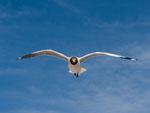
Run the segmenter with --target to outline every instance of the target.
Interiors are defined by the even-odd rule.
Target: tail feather
[[[81,74],[85,72],[87,70],[85,68],[81,68],[81,70],[79,74]]]
[[[73,74],[74,73],[70,70],[69,69],[69,73]]]

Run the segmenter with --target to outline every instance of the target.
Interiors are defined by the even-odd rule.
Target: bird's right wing
[[[33,53],[22,56],[17,58],[19,60],[27,58],[30,58],[42,55],[48,55],[52,56],[63,59],[66,61],[68,61],[69,58],[63,54],[53,50],[41,50],[39,51],[33,52]]]
[[[92,53],[91,53],[79,58],[81,63],[82,62],[83,62],[91,58],[98,56],[109,56],[119,58],[130,60],[136,61],[137,59],[132,58],[128,57],[115,54],[104,52],[94,52]]]

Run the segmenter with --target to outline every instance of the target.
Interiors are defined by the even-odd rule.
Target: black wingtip
[[[16,60],[21,60],[22,58],[23,57],[20,57],[16,58]]]
[[[33,57],[37,55],[35,54],[28,54],[17,58],[17,60],[20,60]]]
[[[130,60],[134,61],[138,61],[138,59],[127,57],[122,57],[120,58]]]

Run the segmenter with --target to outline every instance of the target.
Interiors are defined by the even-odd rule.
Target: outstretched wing
[[[91,53],[79,58],[81,63],[82,62],[83,62],[91,58],[98,56],[109,56],[123,59],[131,60],[136,61],[137,59],[132,58],[128,57],[115,54],[104,52],[94,52],[92,53]]]
[[[68,61],[68,57],[63,54],[53,50],[41,50],[39,51],[33,52],[33,53],[22,56],[23,57],[19,57],[16,59],[20,60],[23,59],[30,58],[42,55],[48,55],[52,56],[63,59],[67,61]]]

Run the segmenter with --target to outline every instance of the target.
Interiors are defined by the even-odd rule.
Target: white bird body
[[[42,55],[48,55],[52,56],[65,60],[67,63],[68,61],[69,72],[73,74],[77,77],[82,73],[86,71],[86,69],[82,67],[81,66],[80,64],[85,61],[91,58],[93,58],[99,56],[109,56],[118,58],[130,60],[134,61],[138,60],[133,58],[128,57],[115,54],[104,52],[95,52],[85,55],[81,57],[69,57],[63,54],[53,50],[40,50],[42,51],[37,51],[30,54],[25,55],[21,57],[17,58],[19,60],[27,58],[30,58]]]
[[[75,65],[73,65],[70,63],[68,64],[69,70],[69,72],[74,74],[75,73],[80,73],[81,69],[81,67],[79,63]]]
[[[73,65],[69,62],[68,61],[69,72],[73,74],[78,74],[79,75],[84,72],[86,71],[86,69],[82,67],[81,66],[79,61],[76,65]],[[79,60],[79,59],[78,58],[78,60]]]

